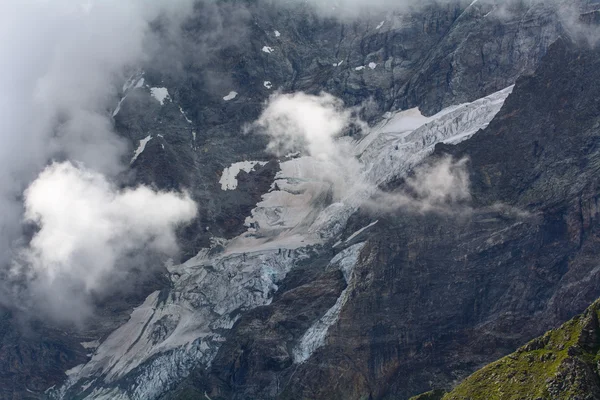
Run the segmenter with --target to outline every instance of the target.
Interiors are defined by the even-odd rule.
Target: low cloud
[[[127,166],[128,143],[115,134],[111,114],[118,101],[119,91],[131,71],[153,55],[147,44],[154,41],[153,21],[161,19],[161,35],[177,35],[182,21],[192,14],[194,0],[158,1],[126,0],[7,0],[0,16],[0,68],[0,272],[3,277],[0,298],[7,307],[21,307],[30,304],[55,310],[57,319],[69,319],[68,311],[79,303],[89,305],[90,301],[83,295],[107,289],[105,275],[144,267],[139,258],[129,257],[128,252],[142,255],[148,252],[170,254],[176,250],[173,227],[188,217],[190,203],[186,195],[155,193],[146,187],[120,193],[114,186]],[[130,205],[133,200],[144,202],[138,210]],[[55,160],[68,162],[47,167]],[[72,320],[82,313],[74,312]],[[75,296],[70,302],[68,292]]]
[[[340,199],[359,187],[359,183],[355,178],[361,174],[361,165],[354,156],[351,141],[341,136],[350,129],[360,129],[365,125],[357,116],[358,109],[346,108],[342,100],[326,93],[311,95],[300,92],[292,94],[274,94],[269,100],[263,112],[251,129],[270,138],[267,150],[280,157],[295,153],[312,156],[319,162],[318,171],[310,171],[309,175],[312,176],[316,173],[322,181],[331,183],[334,193],[335,199]],[[352,180],[354,185],[347,185]]]
[[[365,205],[369,208],[380,211],[389,212],[400,209],[404,209],[413,212],[422,213],[433,212],[440,213],[469,211],[468,205],[471,199],[469,173],[467,167],[468,159],[455,160],[449,156],[445,156],[430,164],[424,164],[417,167],[412,175],[406,178],[405,184],[399,191],[393,192],[378,191]]]
[[[25,220],[39,227],[28,247],[21,249],[12,268],[12,279],[27,281],[27,289],[39,302],[32,306],[46,311],[51,317],[60,321],[75,322],[81,319],[83,310],[91,311],[90,296],[94,294],[109,294],[116,283],[128,275],[132,268],[139,267],[144,255],[172,256],[178,251],[175,229],[195,218],[197,210],[194,201],[186,194],[156,192],[146,187],[120,190],[100,173],[65,162],[52,164],[44,170],[25,192]]]
[[[320,15],[328,17],[345,18],[356,18],[389,11],[408,11],[436,4],[454,4],[468,6],[473,0],[291,0],[284,4],[308,5],[313,7]]]
[[[316,159],[313,163],[297,164],[310,168],[310,171],[296,171],[302,176],[316,177],[330,184],[336,202],[350,195],[364,199],[362,205],[385,212],[390,212],[401,208],[416,212],[452,212],[470,201],[470,183],[466,159],[454,160],[450,157],[444,157],[431,164],[425,164],[416,168],[411,176],[406,178],[401,192],[392,193],[383,191],[365,178],[363,165],[356,156],[355,146],[350,138],[342,136],[352,130],[363,130],[366,126],[357,116],[360,110],[356,108],[345,108],[343,101],[327,93],[322,93],[318,96],[301,93],[293,94],[274,94],[269,100],[262,114],[252,128],[270,139],[267,149],[277,156],[282,157],[290,153],[310,156]],[[318,166],[316,173],[314,165]]]

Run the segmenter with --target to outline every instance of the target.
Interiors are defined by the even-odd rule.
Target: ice
[[[264,46],[262,49],[263,53],[264,52],[269,54],[275,51],[274,50],[273,48],[268,46]]]
[[[152,96],[162,105],[164,105],[165,100],[170,98],[169,94],[167,89],[163,87],[157,88],[159,87],[152,87],[150,90]]]
[[[145,148],[148,143],[152,138],[150,135],[144,138],[145,139],[140,140],[138,148],[136,149],[134,154],[129,164],[133,164],[136,160],[143,152]]]
[[[75,375],[79,373],[85,365],[83,364],[76,366],[66,371],[65,372],[66,375],[69,376]]]
[[[266,162],[254,161],[244,161],[242,162],[234,163],[229,167],[224,170],[219,182],[221,185],[222,190],[235,190],[238,184],[237,177],[240,172],[243,171],[247,173],[251,172],[258,165],[263,166],[267,164]]]
[[[308,251],[303,249],[285,249],[285,243],[280,243],[271,250],[248,252],[212,252],[206,249],[184,264],[168,268],[172,281],[171,294],[163,298],[158,291],[149,296],[143,304],[134,310],[129,321],[114,332],[102,343],[90,361],[77,372],[70,376],[68,385],[72,386],[88,384],[91,378],[102,378],[90,399],[97,399],[110,394],[116,398],[126,395],[120,391],[114,392],[109,390],[112,384],[132,371],[145,362],[149,362],[136,379],[136,384],[127,398],[136,399],[153,399],[165,390],[165,383],[185,377],[185,371],[195,365],[209,366],[223,340],[219,333],[223,329],[231,329],[237,318],[232,316],[240,311],[269,304],[280,280],[300,261],[308,257]]]
[[[351,244],[378,222],[373,222],[355,232],[344,241],[339,240],[348,220],[372,193],[368,189],[352,191],[332,202],[333,183],[323,179],[323,172],[335,167],[322,160],[296,154],[295,158],[282,160],[271,191],[265,194],[246,220],[247,231],[231,241],[214,239],[211,247],[200,251],[195,257],[180,265],[167,265],[172,287],[167,295],[153,294],[133,312],[129,321],[111,334],[95,351],[90,361],[78,371],[72,370],[67,382],[62,388],[53,391],[55,398],[68,399],[86,389],[94,389],[87,399],[157,399],[170,387],[185,378],[193,367],[210,365],[224,340],[222,332],[232,327],[241,312],[269,304],[281,281],[298,263],[309,258],[316,246],[330,240],[340,247],[349,246],[332,259],[327,267],[341,270],[348,285],[331,309],[310,327],[292,349],[295,362],[304,362],[325,342],[329,328],[335,323],[355,286],[354,268],[365,243]],[[417,109],[403,110],[387,114],[382,122],[368,131],[360,140],[352,143],[352,148],[362,168],[360,177],[375,187],[405,174],[432,152],[436,143],[456,143],[465,140],[487,125],[501,108],[512,87],[473,102],[450,107],[431,117],[425,117]],[[231,166],[221,178],[227,188],[235,186],[238,171],[255,168],[252,160],[237,166]],[[151,136],[140,141],[139,156]]]
[[[309,328],[302,337],[297,345],[292,352],[293,359],[297,363],[302,363],[309,359],[313,352],[324,345],[328,330],[337,320],[342,309],[348,299],[350,291],[353,285],[353,272],[360,253],[366,243],[359,243],[339,253],[335,258],[331,260],[329,267],[335,266],[342,271],[348,286],[342,293],[333,307],[328,310],[325,315]]]
[[[231,91],[228,95],[224,96],[223,99],[225,101],[229,101],[235,99],[238,95],[238,93],[234,91]]]
[[[481,129],[485,128],[501,108],[505,100],[512,91],[512,86],[484,98],[472,102],[450,107],[431,117],[425,117],[416,109],[402,111],[391,115],[371,131],[357,146],[357,152],[366,168],[365,173],[368,181],[378,185],[404,174],[427,156],[432,153],[436,144],[441,142],[451,144],[456,144],[469,138]]]

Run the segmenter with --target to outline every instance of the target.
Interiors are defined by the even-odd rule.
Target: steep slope
[[[444,400],[473,399],[600,399],[600,372],[597,367],[600,354],[600,327],[598,321],[600,313],[600,302],[597,301],[581,315],[576,317],[557,329],[550,331],[541,337],[535,339],[512,354],[487,366],[471,376],[449,393],[439,397]]]
[[[449,382],[514,349],[519,344],[581,310],[594,295],[594,275],[585,267],[562,283],[569,255],[596,256],[592,248],[587,255],[567,239],[560,212],[540,219],[521,218],[517,213],[485,209],[468,220],[445,216],[381,215],[355,211],[370,193],[358,193],[343,205],[331,205],[325,189],[277,221],[267,219],[281,209],[278,199],[296,192],[294,172],[313,162],[304,158],[278,161],[265,152],[265,138],[240,134],[242,126],[256,118],[272,91],[329,91],[353,106],[374,99],[364,118],[380,123],[355,149],[371,181],[393,188],[441,142],[458,143],[486,126],[500,109],[518,75],[533,72],[547,48],[565,29],[553,6],[542,1],[525,1],[508,16],[502,15],[500,1],[461,1],[428,7],[410,15],[391,11],[356,22],[325,21],[307,7],[267,7],[256,1],[220,1],[219,17],[229,30],[205,44],[206,33],[216,28],[201,5],[185,28],[184,59],[175,66],[165,59],[149,61],[123,88],[114,110],[115,126],[131,143],[131,166],[139,181],[164,189],[188,189],[202,206],[200,218],[180,235],[186,263],[169,266],[166,279],[143,287],[142,294],[101,308],[101,324],[66,341],[51,335],[41,351],[36,340],[23,344],[20,371],[33,370],[40,380],[28,393],[12,367],[2,369],[2,388],[11,397],[37,396],[61,379],[55,365],[36,372],[37,359],[61,358],[61,369],[69,371],[68,382],[54,393],[60,397],[150,398],[174,387],[193,370],[192,377],[183,383],[213,398],[261,398],[293,395],[329,398],[407,396]],[[511,332],[505,318],[515,308],[515,320],[527,320],[543,307],[553,310],[523,331]],[[385,111],[417,107],[429,117],[418,114],[419,125],[408,131],[398,130],[405,116]],[[512,139],[481,152],[478,160],[511,157]],[[259,221],[263,233],[282,235],[266,245],[244,224],[249,216]],[[15,334],[2,338],[2,359],[14,365]],[[504,321],[490,331],[491,342],[466,328],[495,321]],[[486,207],[493,196],[476,190],[476,205]],[[229,177],[237,162],[253,163],[254,167]],[[78,341],[102,341],[99,349],[87,350]],[[525,286],[532,300],[520,303],[515,298]],[[454,341],[444,354],[437,354],[438,342]],[[241,24],[243,41],[227,40]],[[551,114],[560,109],[558,102],[551,106],[535,105]],[[222,189],[223,174],[238,183]],[[556,293],[567,291],[574,299],[563,302]],[[126,324],[123,311],[138,306]],[[516,167],[502,176],[520,179]],[[574,212],[568,219],[574,230],[579,226]],[[508,290],[503,272],[516,280]],[[528,123],[544,118],[533,111]],[[471,155],[473,148],[449,151]],[[505,293],[505,302],[490,306]],[[283,190],[271,190],[274,179]],[[593,1],[580,1],[582,11]],[[459,282],[464,290],[454,297]],[[573,295],[577,288],[588,292]]]
[[[348,219],[371,194],[371,189],[352,191],[342,200],[332,204],[329,199],[332,185],[320,179],[319,169],[332,167],[317,159],[305,156],[281,162],[274,186],[252,212],[248,231],[230,241],[214,240],[212,247],[205,249],[186,263],[169,267],[171,288],[153,293],[132,314],[131,319],[100,344],[89,362],[75,369],[62,389],[54,394],[64,399],[76,395],[97,398],[104,396],[140,399],[157,398],[188,375],[193,368],[226,362],[218,357],[221,346],[226,343],[221,357],[226,356],[267,321],[245,329],[243,321],[254,321],[255,311],[260,315],[268,304],[286,303],[279,311],[285,316],[265,314],[270,319],[298,319],[283,334],[274,322],[268,322],[277,337],[269,339],[270,343],[287,342],[271,346],[263,344],[256,353],[260,364],[287,366],[303,362],[323,343],[328,330],[337,319],[341,308],[347,300],[342,289],[353,281],[352,270],[364,245],[364,233],[378,222],[371,223],[335,244]],[[355,145],[367,180],[376,183],[384,183],[408,170],[434,151],[434,144],[442,142],[452,143],[467,139],[480,129],[485,127],[499,110],[512,88],[508,88],[478,101],[449,108],[432,117],[419,116],[417,110],[392,114]],[[303,285],[302,273],[310,275],[312,280]],[[332,255],[330,249],[333,244],[336,254]]]
[[[233,332],[238,341],[225,343],[208,373],[200,373],[195,378],[211,398],[405,398],[428,389],[447,386],[489,361],[511,352],[521,344],[582,311],[600,295],[600,277],[596,212],[598,155],[596,148],[598,108],[597,95],[599,51],[561,39],[554,45],[534,75],[520,79],[502,109],[486,129],[456,146],[438,145],[437,155],[446,150],[457,157],[469,156],[474,207],[466,213],[418,214],[401,211],[387,216],[364,213],[351,219],[345,237],[376,220],[380,221],[368,229],[367,239],[354,268],[352,281],[338,319],[330,326],[325,341],[305,362],[290,366],[269,364],[261,355],[262,343],[272,337],[254,320],[235,325]],[[278,348],[290,348],[290,344],[284,340]]]

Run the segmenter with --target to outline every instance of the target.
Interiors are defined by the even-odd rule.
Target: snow
[[[194,366],[209,367],[224,340],[222,331],[232,328],[240,312],[269,304],[281,281],[298,263],[312,256],[314,245],[320,245],[329,240],[350,246],[331,259],[327,268],[343,271],[347,286],[331,309],[305,332],[292,351],[294,362],[305,362],[326,340],[329,328],[335,323],[357,283],[353,272],[365,243],[350,244],[378,222],[373,222],[355,232],[343,242],[339,240],[348,220],[371,193],[368,189],[353,191],[331,203],[332,183],[323,179],[321,172],[331,170],[332,166],[325,161],[306,156],[282,160],[271,191],[263,196],[246,220],[247,232],[229,241],[215,239],[211,248],[204,249],[184,264],[167,266],[171,281],[170,295],[162,298],[157,291],[149,296],[142,305],[134,310],[129,320],[100,344],[89,362],[77,372],[72,370],[66,384],[56,392],[59,398],[72,398],[72,393],[81,393],[82,384],[95,390],[87,399],[157,399],[171,385],[186,377]],[[368,131],[364,137],[351,144],[360,163],[364,179],[375,185],[387,182],[406,173],[433,151],[435,143],[457,143],[467,139],[489,123],[499,110],[513,88],[509,87],[477,101],[450,107],[431,117],[424,117],[417,108],[388,113],[382,122]],[[238,171],[254,169],[256,161],[247,161],[228,167],[221,178],[222,188],[236,187]],[[127,382],[135,382],[128,389],[118,385],[126,375]],[[150,136],[141,141],[137,153],[141,153]]]
[[[122,97],[124,98],[121,98],[117,105],[117,106],[113,112],[112,115],[113,118],[120,112],[121,106],[123,102],[126,98],[126,96]]]
[[[367,67],[363,66],[359,66],[355,68],[356,71],[360,71],[365,69]]]
[[[165,383],[183,378],[182,373],[196,365],[209,365],[223,340],[219,332],[224,329],[231,329],[237,318],[231,316],[247,309],[269,304],[273,293],[277,290],[277,283],[300,261],[308,258],[308,251],[303,249],[292,250],[274,247],[271,251],[229,252],[212,255],[209,249],[203,250],[194,258],[183,264],[169,268],[172,278],[171,296],[161,298],[158,291],[150,295],[143,304],[135,309],[126,323],[110,335],[100,346],[93,357],[77,374],[70,377],[68,384],[72,386],[89,381],[90,377],[102,377],[102,382],[88,398],[98,399],[100,395],[125,396],[121,391],[110,392],[111,384],[137,368],[144,362],[149,362],[135,379],[136,384],[126,398],[137,399],[151,399],[165,390]]]
[[[379,222],[378,220],[360,229],[354,233],[345,240],[345,243],[349,243],[350,242],[357,237],[362,233],[375,225]]]
[[[344,61],[345,60],[342,60],[338,62],[333,64],[334,67],[338,67],[342,65]]]
[[[253,227],[258,226],[262,235],[268,237],[278,236],[283,234],[294,235],[297,227],[302,227],[304,237],[306,228],[315,221],[321,206],[326,206],[325,200],[331,189],[331,183],[322,181],[322,171],[332,168],[330,164],[322,160],[316,160],[311,157],[299,157],[282,162],[273,184],[274,190],[264,195],[262,201],[258,203],[251,216],[246,219],[246,226]],[[305,237],[312,242],[314,238]]]
[[[186,121],[190,124],[194,123],[189,119],[184,111],[180,105],[179,107],[180,113],[182,114]]]
[[[170,98],[169,94],[167,89],[163,87],[152,87],[150,90],[152,96],[162,105],[164,105],[165,100],[169,98]]]
[[[97,340],[94,341],[86,342],[79,343],[86,349],[95,349],[100,346],[100,342]]]
[[[378,30],[382,28],[385,23],[385,21],[381,21],[377,26],[375,29]]]
[[[424,158],[433,152],[435,145],[439,143],[456,144],[469,138],[481,129],[485,128],[501,108],[505,100],[512,91],[512,86],[484,98],[472,102],[450,107],[431,117],[425,117],[416,109],[406,110],[392,114],[373,129],[370,134],[363,138],[357,145],[357,152],[365,167],[366,180],[375,184],[380,184],[406,173]]]
[[[148,143],[152,138],[150,135],[144,138],[145,139],[140,140],[138,148],[136,149],[134,154],[129,164],[133,164],[136,160],[143,152],[145,148]]]
[[[342,271],[348,286],[342,293],[332,308],[327,311],[324,316],[311,326],[302,337],[297,345],[291,352],[295,363],[302,363],[308,360],[315,350],[325,345],[325,340],[329,329],[338,319],[342,309],[349,297],[349,293],[353,283],[353,272],[360,253],[366,243],[359,243],[339,253],[335,258],[330,261],[329,268],[335,266]]]
[[[271,81],[264,81],[263,86],[264,84],[264,87],[268,89],[272,89],[273,86]]]
[[[139,79],[135,85],[135,87],[133,88],[137,89],[143,87],[145,83],[145,79],[143,77]]]
[[[254,161],[245,161],[241,162],[235,163],[229,167],[224,170],[219,182],[221,185],[222,190],[226,191],[229,190],[235,190],[238,184],[237,177],[241,171],[248,173],[254,170],[257,165],[263,166],[267,164],[266,162]]]
[[[377,67],[377,64],[373,62],[370,62],[368,65],[369,68],[373,70]]]
[[[112,114],[113,118],[117,116],[121,109],[123,103],[127,97],[130,90],[135,89],[141,88],[144,84],[143,72],[137,73],[133,75],[123,84],[122,91],[123,96],[119,101]]]
[[[277,30],[275,30],[274,33],[275,37],[280,37],[281,35],[281,33]]]
[[[264,46],[262,49],[262,51],[268,54],[272,53],[273,51],[274,53],[274,49],[273,48],[268,46]]]
[[[124,84],[122,88],[122,93],[127,93],[131,88],[135,89],[140,88],[144,85],[145,81],[143,77],[144,72],[140,72],[131,76]]]
[[[83,364],[76,366],[64,372],[68,376],[77,375],[82,369],[85,365],[86,364]]]
[[[223,99],[225,101],[229,101],[235,99],[238,95],[238,93],[234,91],[231,91],[228,95],[224,96]]]

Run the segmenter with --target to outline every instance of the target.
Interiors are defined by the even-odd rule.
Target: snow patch
[[[385,21],[381,21],[377,26],[375,29],[378,30],[382,28],[385,23]]]
[[[280,37],[281,35],[281,33],[277,30],[275,30],[274,33],[275,37]]]
[[[138,148],[136,149],[134,154],[130,162],[130,165],[134,163],[138,157],[142,154],[145,149],[145,148],[148,143],[152,138],[150,135],[144,138],[145,139],[140,140]]]
[[[266,162],[254,161],[245,161],[241,162],[235,163],[229,167],[224,170],[219,182],[221,185],[222,190],[235,190],[238,184],[237,177],[241,171],[248,173],[254,170],[257,165],[263,166],[267,164]]]
[[[367,67],[363,66],[359,66],[355,68],[356,71],[360,71],[365,69]]]
[[[125,100],[127,96],[123,96],[125,97],[121,98],[112,114],[112,117],[115,118],[118,114],[120,111],[123,101]]]
[[[150,89],[151,95],[162,105],[160,106],[164,105],[165,100],[170,98],[169,94],[167,89],[163,87],[153,87]]]
[[[190,124],[194,123],[189,119],[184,111],[180,105],[179,108],[179,109],[181,113],[185,119],[189,124]]]
[[[273,51],[274,53],[274,49],[273,48],[268,46],[264,46],[262,49],[262,51],[268,54],[272,53]]]
[[[228,95],[224,96],[223,99],[225,101],[229,101],[235,99],[238,95],[238,93],[234,91],[231,91]]]
[[[367,226],[360,229],[354,233],[345,240],[345,243],[349,243],[350,242],[362,233],[368,229],[372,227],[378,223],[379,222],[378,220],[372,223]]]
[[[372,70],[373,70],[377,67],[377,63],[371,62],[368,65],[368,67]]]
[[[264,81],[264,87],[268,89],[272,89],[273,86],[271,81]]]

